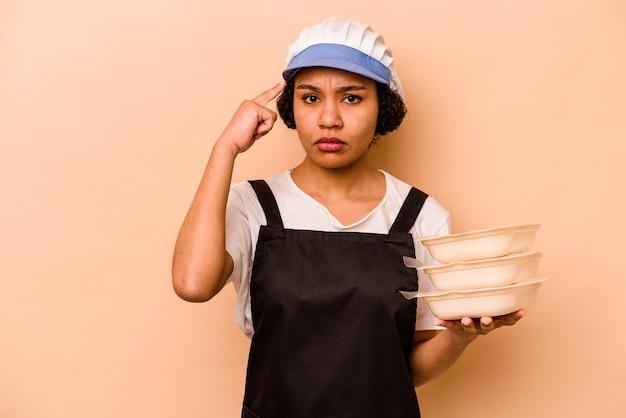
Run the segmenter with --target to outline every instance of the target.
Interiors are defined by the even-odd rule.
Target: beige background
[[[237,417],[240,409],[248,344],[232,320],[233,290],[229,287],[210,303],[195,305],[178,300],[171,289],[169,271],[174,239],[214,141],[240,101],[272,86],[279,78],[288,45],[302,28],[330,15],[361,19],[383,33],[393,49],[407,94],[409,113],[406,123],[373,151],[380,166],[437,197],[451,212],[454,232],[536,220],[544,221],[535,248],[547,250],[540,272],[551,276],[527,317],[519,325],[479,339],[446,375],[418,390],[425,417],[624,417],[626,280],[625,161],[626,153],[626,4],[623,0],[439,1],[321,1],[205,2],[189,0],[84,1],[3,0],[0,9],[0,418]],[[236,180],[266,176],[297,164],[301,156],[295,135],[281,126],[238,160]]]

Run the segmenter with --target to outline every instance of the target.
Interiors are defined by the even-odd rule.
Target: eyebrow
[[[336,92],[343,93],[362,90],[366,90],[366,87],[361,85],[346,85],[348,86],[343,86],[336,90],[338,91]],[[310,90],[318,93],[321,92],[321,88],[313,85],[307,84],[301,84],[296,87],[296,90]]]

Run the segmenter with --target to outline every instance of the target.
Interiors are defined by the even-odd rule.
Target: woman
[[[421,263],[435,263],[416,238],[450,233],[448,213],[431,197],[371,165],[368,157],[374,139],[398,128],[404,116],[403,90],[384,39],[365,24],[332,18],[304,30],[290,49],[282,82],[253,99],[242,103],[214,145],[204,176],[182,226],[174,253],[173,282],[177,295],[193,303],[209,300],[231,281],[238,293],[236,316],[241,329],[252,338],[242,417],[420,417],[414,388],[441,374],[456,361],[464,349],[478,336],[503,325],[512,325],[524,315],[523,311],[501,317],[444,321],[435,318],[424,302],[403,298],[399,290],[417,291],[417,272],[403,265],[403,256],[416,257]],[[261,181],[231,184],[233,167],[238,154],[247,150],[271,130],[278,115],[265,106],[278,96],[278,111],[287,126],[296,130],[306,155],[296,168]],[[427,276],[420,277],[420,290],[432,288]]]

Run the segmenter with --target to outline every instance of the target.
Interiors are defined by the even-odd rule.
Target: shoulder
[[[415,234],[419,237],[444,235],[449,233],[450,227],[450,215],[446,208],[439,203],[434,196],[430,195],[426,190],[419,189],[428,195],[415,223]],[[401,205],[413,186],[383,171],[387,180],[387,185],[389,189],[388,198],[396,203],[394,205]]]
[[[249,180],[246,181],[234,182],[230,184],[230,194],[229,198],[236,202],[247,205],[251,204],[258,203],[258,198]],[[263,179],[269,186],[275,196],[281,195],[289,190],[288,172],[283,172]]]
[[[235,210],[244,213],[251,218],[258,218],[257,221],[262,222],[264,218],[263,210],[254,189],[249,181],[231,182],[228,203],[229,210]],[[277,201],[285,200],[289,201],[292,197],[294,193],[293,189],[290,185],[288,171],[273,175],[267,178],[263,179],[269,186],[274,196]]]

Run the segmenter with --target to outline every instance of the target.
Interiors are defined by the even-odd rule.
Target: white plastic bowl
[[[535,240],[537,231],[541,223],[530,223],[478,230],[438,237],[422,238],[421,242],[428,250],[433,258],[440,263],[450,263],[460,261],[468,261],[501,257],[506,255],[528,251],[532,246]]]
[[[539,265],[543,252],[537,251],[531,251],[497,258],[469,261],[455,262],[441,265],[420,267],[430,278],[434,285],[439,291],[462,290],[505,286],[536,277]]]
[[[427,303],[434,315],[441,319],[448,320],[456,320],[466,317],[477,318],[485,316],[493,317],[508,314],[521,309],[527,309],[535,303],[540,286],[548,277],[541,277],[528,280],[507,286],[474,290],[422,293],[418,292],[415,296],[420,297]]]

